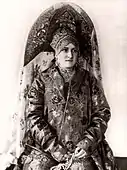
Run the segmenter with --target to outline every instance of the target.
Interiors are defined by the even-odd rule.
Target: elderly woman
[[[107,128],[107,123],[110,118],[110,109],[105,97],[102,87],[99,84],[96,78],[89,72],[81,68],[78,63],[78,60],[80,56],[80,47],[75,33],[68,28],[62,27],[55,31],[50,45],[55,50],[55,55],[54,64],[46,70],[40,73],[31,86],[28,95],[28,99],[29,103],[27,111],[27,123],[28,129],[27,129],[33,140],[32,142],[28,141],[25,147],[31,148],[25,159],[23,166],[23,170],[46,170],[50,169],[55,170],[61,169],[80,170],[107,170],[109,169],[114,170],[115,168],[114,160],[112,152],[104,138],[104,134]]]

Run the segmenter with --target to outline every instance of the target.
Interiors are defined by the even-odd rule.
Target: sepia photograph
[[[101,0],[83,0],[61,1],[55,0],[43,2],[42,0],[26,0],[18,1],[14,0],[10,2],[1,2],[1,10],[0,14],[1,20],[1,65],[0,69],[1,79],[0,87],[1,98],[0,105],[1,109],[0,130],[0,169],[3,170],[127,170],[127,149],[126,145],[127,141],[127,86],[126,88],[127,80],[127,15],[126,8],[127,2],[124,0],[113,0],[109,1]]]

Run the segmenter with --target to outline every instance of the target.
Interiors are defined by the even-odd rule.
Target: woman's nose
[[[70,52],[69,50],[67,55],[69,59],[72,59],[73,57],[71,50]]]

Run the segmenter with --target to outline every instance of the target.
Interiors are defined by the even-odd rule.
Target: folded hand
[[[82,158],[86,156],[86,154],[85,150],[82,149],[78,147],[75,149],[74,156],[76,158]]]

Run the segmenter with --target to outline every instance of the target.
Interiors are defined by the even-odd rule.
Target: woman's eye
[[[78,50],[77,49],[73,49],[72,52],[77,53],[78,53]]]
[[[63,48],[62,51],[67,52],[68,52],[68,48]]]

